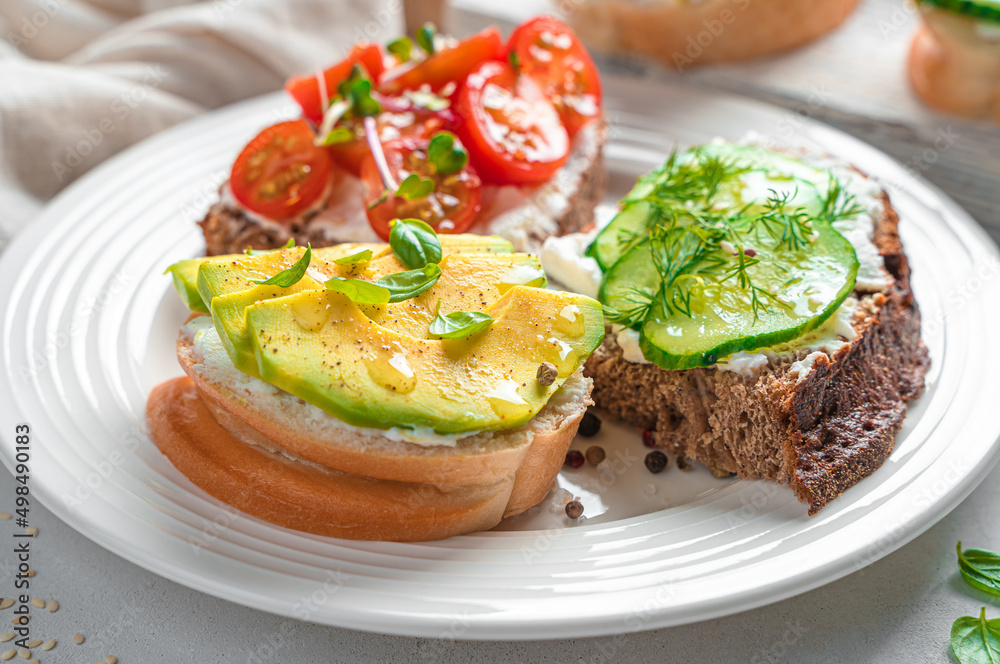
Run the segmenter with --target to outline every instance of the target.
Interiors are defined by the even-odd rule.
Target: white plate
[[[612,185],[609,202],[628,188],[636,175],[661,162],[671,147],[723,136],[736,139],[749,130],[813,145],[846,159],[886,183],[898,210],[933,361],[926,394],[911,408],[893,454],[882,468],[810,519],[788,489],[764,483],[714,479],[703,469],[650,475],[640,463],[644,450],[636,433],[608,425],[596,441],[606,447],[622,472],[599,474],[586,468],[562,473],[560,484],[583,498],[589,519],[571,525],[552,502],[493,531],[426,544],[364,543],[330,539],[289,531],[234,513],[189,483],[170,465],[144,433],[144,405],[151,386],[180,372],[173,355],[175,334],[186,313],[162,272],[173,261],[199,254],[204,248],[194,221],[203,214],[237,151],[259,128],[295,111],[277,94],[225,109],[165,132],[111,160],[66,190],[7,251],[0,266],[3,355],[0,397],[4,464],[13,469],[14,423],[32,425],[32,494],[74,528],[119,555],[177,582],[239,603],[316,622],[396,634],[517,639],[598,635],[693,622],[756,607],[814,588],[870,563],[918,535],[965,498],[997,459],[1000,350],[995,341],[1000,322],[997,250],[968,216],[951,201],[884,155],[845,135],[776,108],[718,93],[651,83],[608,80],[607,105],[612,128],[607,153]]]

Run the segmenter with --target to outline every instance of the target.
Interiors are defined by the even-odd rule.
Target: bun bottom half
[[[154,442],[173,465],[193,483],[217,499],[248,514],[293,530],[354,540],[425,541],[490,529],[507,516],[518,514],[538,503],[550,490],[587,406],[563,418],[554,429],[536,433],[517,471],[474,484],[458,484],[393,481],[342,472],[302,458],[281,447],[229,411],[201,397],[198,385],[186,376],[159,384],[151,393],[146,407]]]

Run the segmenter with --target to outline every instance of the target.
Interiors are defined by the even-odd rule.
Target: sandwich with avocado
[[[813,514],[879,467],[890,454],[909,402],[922,392],[929,359],[920,335],[920,314],[910,286],[910,270],[898,233],[899,218],[879,185],[848,165],[821,154],[769,150],[758,141],[738,144],[718,141],[673,154],[662,167],[641,178],[624,200],[616,217],[598,233],[548,240],[542,258],[552,279],[600,299],[611,327],[604,343],[587,362],[586,372],[593,380],[596,405],[645,430],[649,441],[671,454],[703,462],[717,474],[787,483]]]
[[[539,502],[549,490],[590,400],[591,381],[582,375],[582,365],[604,338],[602,307],[592,298],[548,289],[538,257],[512,252],[510,243],[497,237],[465,235],[437,236],[427,224],[413,219],[393,222],[389,244],[344,244],[322,249],[290,246],[277,250],[180,261],[169,269],[178,292],[192,313],[177,338],[177,356],[186,375],[155,387],[146,406],[156,444],[181,473],[212,496],[247,513],[292,529],[351,539],[409,541],[430,540],[487,529]]]

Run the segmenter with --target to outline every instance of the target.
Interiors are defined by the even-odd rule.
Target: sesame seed
[[[38,528],[34,526],[30,526],[25,529],[25,533],[31,536],[32,537],[36,537],[38,534]]]
[[[28,641],[26,645],[27,645],[28,649],[37,647],[42,644],[42,640],[30,640],[32,641]]]
[[[17,635],[13,632],[8,632],[0,635],[0,642],[7,642],[13,639]]]
[[[117,664],[117,658],[112,655],[108,655],[105,660],[105,664]]]
[[[57,601],[53,599],[48,602],[45,608],[46,608],[48,612],[53,613],[59,609],[59,605]]]
[[[17,649],[11,649],[0,653],[0,660],[7,661],[13,658],[17,653]]]
[[[27,660],[32,656],[29,650],[22,648],[19,649],[17,655],[22,659]]]
[[[73,642],[78,645],[82,644],[84,641],[84,636],[80,633],[76,633],[73,638]]]
[[[51,639],[42,644],[41,649],[44,651],[50,651],[56,646],[57,642],[55,639]]]
[[[35,597],[31,601],[32,605],[37,608],[45,608],[46,603],[43,599]]]
[[[4,512],[0,512],[0,519],[5,520],[10,520],[12,517],[12,515],[8,513]]]

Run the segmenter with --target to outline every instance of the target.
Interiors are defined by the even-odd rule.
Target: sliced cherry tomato
[[[356,64],[362,65],[371,79],[377,83],[385,69],[381,47],[375,44],[360,44],[354,46],[346,58],[339,63],[325,70],[322,77],[325,88],[325,99],[320,88],[320,78],[315,74],[303,75],[290,78],[285,85],[285,90],[299,103],[305,118],[318,125],[321,121],[327,102],[337,94],[338,85],[348,78]]]
[[[236,160],[231,172],[230,185],[234,197],[246,208],[271,219],[280,220],[291,218],[310,207],[322,196],[330,180],[331,160],[325,149],[314,145],[314,134],[304,119],[279,123],[265,129],[246,146]]]
[[[403,138],[429,138],[442,129],[453,130],[455,124],[454,115],[450,109],[434,111],[414,106],[402,98],[390,98],[383,108],[410,108],[410,110],[385,110],[375,118],[379,129],[380,139],[383,143]],[[360,118],[342,121],[338,126],[344,126],[354,131],[356,138],[350,142],[335,144],[330,147],[331,154],[337,163],[353,174],[360,175],[361,164],[370,153]]]
[[[586,49],[569,27],[554,17],[541,16],[528,21],[515,29],[508,40],[508,50],[516,54],[522,73],[531,77],[539,83],[553,102],[571,136],[575,134],[583,125],[599,116],[601,107],[601,85],[598,71]]]
[[[460,120],[456,131],[470,152],[471,160],[485,182],[501,184],[529,184],[542,182],[550,178],[567,160],[569,151],[568,135],[552,103],[538,84],[530,77],[518,74],[505,62],[492,61],[481,64],[466,80],[456,97],[455,113]]]
[[[381,89],[387,92],[393,93],[409,89],[417,89],[426,84],[435,92],[450,82],[460,85],[472,70],[485,60],[502,60],[505,56],[505,48],[499,31],[492,27],[467,38],[452,47],[444,49],[411,67],[394,76],[390,73],[382,84]]]
[[[379,204],[386,189],[373,157],[370,153],[361,166],[364,201],[372,228],[383,240],[388,241],[391,221],[398,218],[417,218],[429,224],[439,233],[462,233],[471,226],[481,208],[482,183],[474,168],[467,163],[462,170],[443,175],[437,173],[427,156],[428,139],[403,139],[387,143],[383,146],[389,171],[399,183],[412,173],[433,181],[434,189],[427,197],[411,200],[390,194]]]

